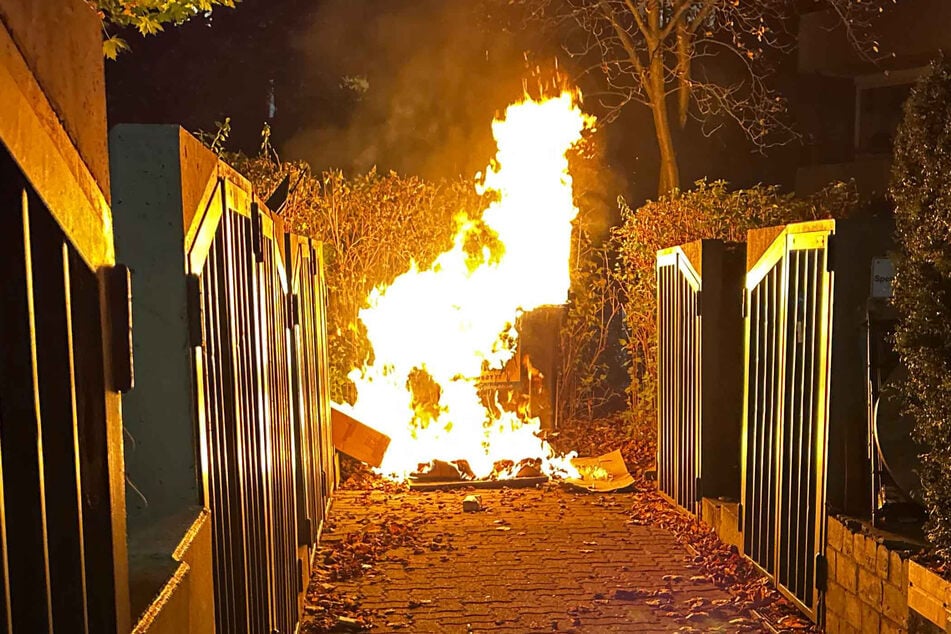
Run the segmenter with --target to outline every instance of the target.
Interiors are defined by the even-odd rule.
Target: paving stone
[[[665,528],[627,524],[632,495],[598,496],[568,492],[555,488],[479,491],[483,511],[463,512],[462,500],[472,492],[427,492],[337,491],[324,543],[334,543],[395,511],[401,522],[426,517],[420,528],[420,542],[440,549],[395,549],[374,564],[375,578],[362,577],[336,584],[341,594],[363,594],[359,607],[375,613],[373,632],[573,632],[577,633],[626,632],[670,632],[682,629],[685,623],[640,599],[629,601],[613,599],[614,589],[671,589],[674,595],[671,610],[681,616],[687,614],[686,603],[699,597],[711,600],[730,598],[725,591],[706,581],[689,581],[697,572],[690,555]],[[731,631],[728,622],[736,613],[706,619],[696,628],[702,631]]]

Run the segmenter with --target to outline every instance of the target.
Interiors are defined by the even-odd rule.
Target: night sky
[[[256,152],[263,123],[269,122],[282,159],[305,159],[316,169],[334,168],[363,171],[373,166],[432,178],[474,175],[494,153],[489,126],[492,117],[522,94],[522,81],[534,82],[531,71],[538,65],[544,76],[555,60],[572,76],[579,75],[555,44],[479,11],[480,3],[439,0],[243,0],[234,10],[219,8],[211,15],[147,38],[125,33],[132,48],[106,67],[110,126],[123,122],[178,123],[190,131],[215,129],[215,122],[231,116],[232,133],[229,148]],[[684,187],[701,176],[726,179],[739,187],[764,182],[790,186],[803,148],[797,143],[764,156],[755,152],[738,131],[727,125],[708,138],[688,125],[679,145]],[[620,193],[634,202],[656,194],[656,152],[648,110],[632,103],[619,120],[601,130],[607,164]],[[589,79],[581,78],[582,89],[589,95],[598,89]],[[589,98],[585,107],[598,113],[596,99]]]

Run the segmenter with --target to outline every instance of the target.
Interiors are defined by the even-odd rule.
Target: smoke
[[[494,116],[523,94],[523,82],[535,66],[524,51],[539,50],[539,43],[526,41],[525,35],[501,28],[498,16],[487,19],[484,3],[440,0],[327,0],[320,5],[307,25],[293,36],[300,67],[300,88],[310,94],[309,98],[297,99],[296,130],[282,146],[284,158],[304,159],[317,170],[332,167],[361,172],[374,167],[432,178],[470,176],[482,168],[495,151],[489,124]],[[551,75],[553,54],[541,61]]]

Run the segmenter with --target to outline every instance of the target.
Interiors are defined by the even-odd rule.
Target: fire
[[[374,290],[360,314],[374,352],[373,363],[351,372],[358,397],[351,414],[392,438],[380,472],[403,479],[425,462],[465,460],[477,478],[488,476],[497,460],[539,459],[544,472],[573,471],[566,457],[558,457],[539,436],[539,419],[522,420],[515,413],[486,408],[478,394],[477,381],[485,368],[501,368],[514,355],[515,323],[518,314],[543,305],[564,303],[567,299],[572,222],[576,215],[566,153],[594,121],[580,110],[575,94],[565,91],[559,97],[514,103],[492,127],[499,151],[477,187],[493,196],[480,221],[460,218],[452,249],[440,255],[429,270],[421,271],[414,267],[385,288]]]

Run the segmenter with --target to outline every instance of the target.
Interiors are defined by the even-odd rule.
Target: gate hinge
[[[108,294],[111,328],[112,384],[114,390],[120,393],[126,393],[134,387],[134,371],[132,321],[132,302],[131,271],[126,265],[118,264],[107,271],[108,287]]]
[[[737,507],[737,524],[736,529],[738,533],[743,533],[743,516],[744,518],[743,509],[743,504],[739,503]]]
[[[263,263],[263,232],[260,208],[257,202],[252,202],[250,208],[251,223],[252,243],[252,250],[256,263]]]
[[[201,303],[202,301],[200,276],[193,274],[186,275],[186,296],[188,329],[189,345],[194,348],[203,346],[204,342],[202,322],[202,310]]]
[[[300,325],[300,298],[298,293],[290,293],[288,297],[289,325],[290,328]]]
[[[830,234],[827,238],[826,251],[826,272],[833,272],[835,267],[836,249],[836,245],[837,241],[834,235]]]
[[[816,554],[815,561],[815,586],[818,591],[823,592],[827,592],[828,582],[828,561],[824,554]]]
[[[298,544],[300,546],[308,546],[312,545],[313,530],[311,517],[304,517],[299,525]]]

